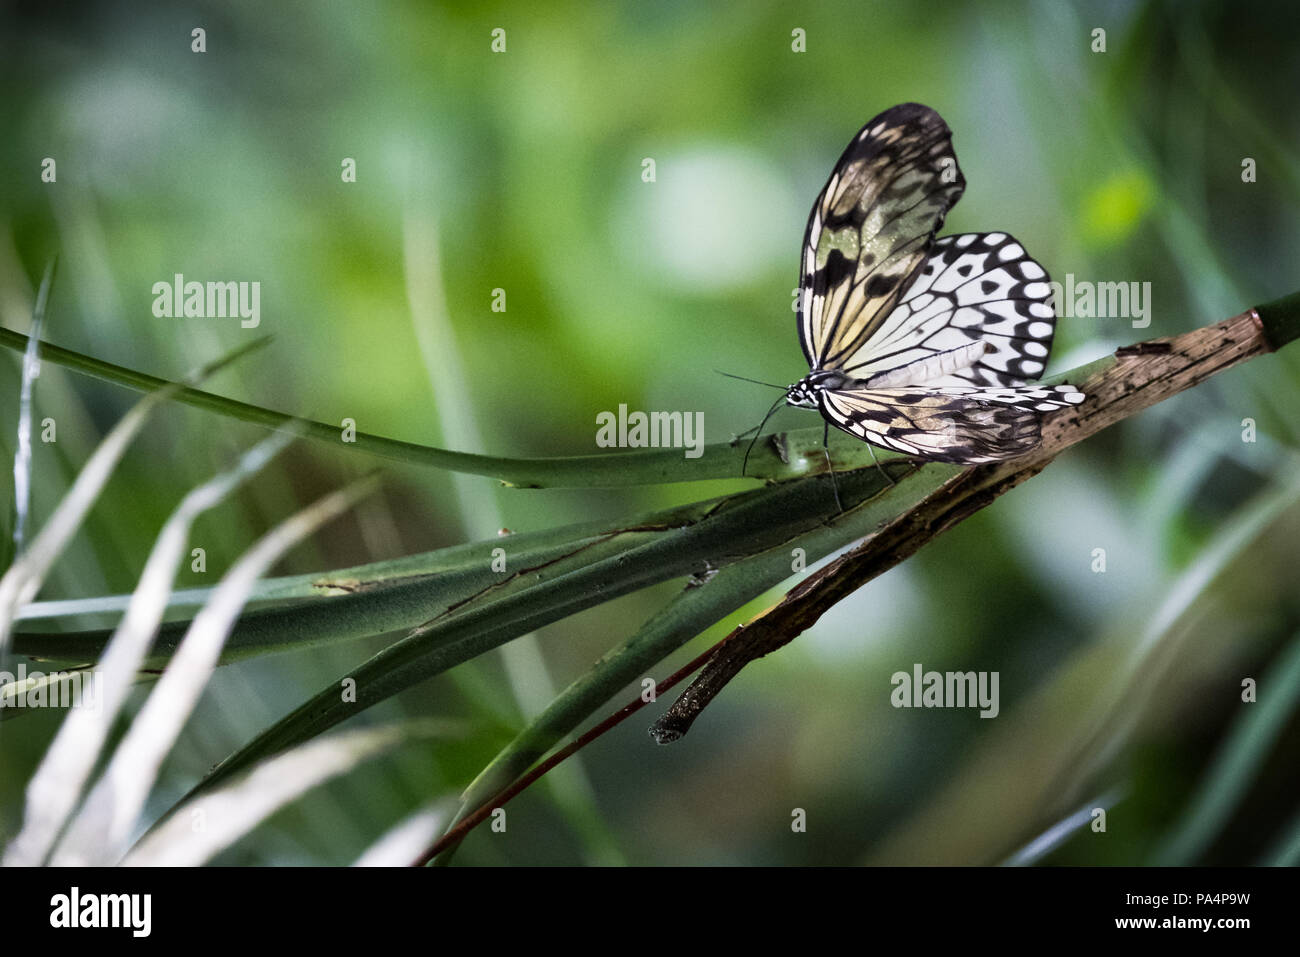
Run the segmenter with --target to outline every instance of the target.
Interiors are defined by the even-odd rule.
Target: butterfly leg
[[[880,465],[880,459],[876,458],[876,450],[871,448],[871,442],[867,442],[867,451],[871,453],[871,461],[875,466],[878,472],[885,477],[885,481],[892,485],[896,485],[899,483],[889,477],[889,473],[885,472],[884,465]]]
[[[829,454],[829,422],[824,422],[823,445],[823,449],[831,479],[836,505],[842,513],[844,510],[839,494],[836,476],[832,461]]]
[[[750,442],[746,450],[742,463],[742,469],[741,474],[743,477],[746,473],[748,458],[766,423],[775,412],[780,405],[786,401],[784,395],[773,404],[756,429],[754,437]]]
[[[874,464],[882,476],[888,481],[891,486],[897,484],[888,473],[880,464],[875,454],[871,443],[866,443]]]

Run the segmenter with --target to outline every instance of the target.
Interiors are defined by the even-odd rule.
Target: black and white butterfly
[[[1071,385],[1026,385],[1044,372],[1056,321],[1047,272],[1006,232],[934,237],[966,185],[952,148],[950,128],[933,109],[910,102],[888,109],[867,123],[848,145],[813,207],[805,236],[797,305],[799,339],[811,371],[785,391],[787,404],[819,410],[827,423],[879,447],[930,460],[964,464],[995,462],[1022,455],[1039,445],[1041,414],[1082,402],[1086,397]]]

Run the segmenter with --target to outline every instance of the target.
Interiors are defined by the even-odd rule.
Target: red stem
[[[424,866],[449,847],[459,843],[471,830],[486,819],[497,808],[501,807],[563,761],[650,703],[639,696],[612,714],[529,771],[462,820],[427,849],[413,862],[413,866]],[[722,639],[655,687],[656,699],[659,692],[668,690],[704,665],[727,639]]]

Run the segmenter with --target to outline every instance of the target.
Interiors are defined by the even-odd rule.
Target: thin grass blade
[[[50,291],[57,265],[56,257],[48,264],[39,289],[34,309],[29,343],[23,357],[16,453],[14,463],[14,495],[13,556],[19,555],[23,549],[30,502],[32,445],[31,439],[32,423],[32,394],[35,381],[41,371],[38,350],[40,334],[48,304]]]
[[[325,523],[346,511],[357,499],[373,490],[378,482],[373,476],[321,498],[271,530],[249,549],[223,577],[208,604],[202,609],[94,788],[52,857],[55,864],[110,864],[120,858],[163,761],[199,699],[217,665],[223,645],[255,581],[287,551]]]
[[[17,609],[34,598],[50,569],[81,525],[126,450],[154,411],[186,386],[176,383],[166,385],[137,403],[107,435],[78,474],[72,486],[27,550],[8,570],[0,581],[0,661],[4,660],[9,648],[13,622]],[[186,381],[200,381],[263,343],[259,341],[235,351],[196,372]]]
[[[449,814],[441,802],[436,802],[433,806],[420,810],[400,822],[373,844],[353,863],[353,867],[397,867],[410,866],[424,848],[428,846],[442,831],[446,825]]]
[[[1300,635],[1296,635],[1276,663],[1261,678],[1258,702],[1245,705],[1210,767],[1205,780],[1190,804],[1152,855],[1152,863],[1161,866],[1184,866],[1201,863],[1204,855],[1240,804],[1300,702]]]
[[[245,453],[234,467],[190,491],[174,511],[158,535],[126,613],[94,674],[101,692],[93,707],[70,710],[26,790],[24,826],[4,854],[5,865],[35,865],[44,861],[76,803],[132,686],[163,616],[178,567],[188,545],[190,530],[198,516],[221,502],[285,448],[294,439],[292,433],[277,433]]]
[[[181,812],[137,843],[122,861],[123,866],[188,867],[201,865],[248,833],[276,811],[317,786],[416,737],[445,736],[450,728],[438,722],[411,722],[332,735],[263,762],[240,779],[181,808]],[[203,828],[194,828],[195,818],[203,820]]]

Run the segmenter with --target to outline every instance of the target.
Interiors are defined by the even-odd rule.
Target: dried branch
[[[682,737],[705,707],[748,663],[778,649],[812,626],[826,611],[867,582],[911,556],[925,544],[1045,468],[1061,451],[1106,428],[1246,360],[1278,349],[1300,333],[1300,295],[1293,296],[1177,337],[1155,339],[1120,349],[1113,358],[1077,385],[1089,397],[1082,405],[1056,413],[1044,420],[1041,446],[1028,456],[1007,462],[971,468],[953,477],[912,509],[882,527],[839,558],[810,575],[773,607],[719,641],[705,668],[650,731],[659,743],[669,743]]]

